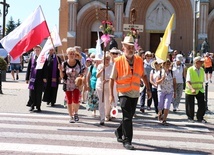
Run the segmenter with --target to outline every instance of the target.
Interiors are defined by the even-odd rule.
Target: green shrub
[[[7,70],[7,64],[5,60],[1,57],[0,58],[0,70]]]

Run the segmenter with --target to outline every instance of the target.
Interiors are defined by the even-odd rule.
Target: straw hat
[[[131,36],[126,36],[122,42],[120,43],[125,44],[129,45],[134,46],[134,38]]]

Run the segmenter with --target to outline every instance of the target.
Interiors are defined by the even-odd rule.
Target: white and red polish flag
[[[39,6],[24,22],[6,36],[0,40],[0,42],[4,48],[14,59],[18,57],[24,53],[30,50],[34,47],[39,44],[43,41],[43,39],[47,38],[50,34],[47,24],[42,11],[41,6]]]

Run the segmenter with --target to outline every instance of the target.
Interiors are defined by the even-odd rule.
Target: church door
[[[96,48],[96,42],[98,38],[97,36],[97,32],[93,32],[92,30],[91,35],[91,48]],[[101,37],[102,33],[103,32],[99,32],[99,36]]]
[[[163,37],[164,34],[162,33],[151,33],[150,36],[150,51],[153,53],[155,53],[157,48],[158,48],[158,46],[160,42],[160,38]]]

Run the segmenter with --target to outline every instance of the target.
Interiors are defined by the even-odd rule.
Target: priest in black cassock
[[[56,102],[58,87],[59,84],[61,79],[60,78],[59,70],[58,67],[58,63],[62,64],[60,59],[56,54],[54,49],[50,49],[44,67],[45,72],[47,80],[43,97],[43,101],[48,103],[47,104],[47,105],[51,104],[51,106],[54,106]]]
[[[44,88],[45,83],[47,82],[46,77],[44,73],[44,69],[38,69],[37,71],[36,67],[37,63],[37,59],[42,49],[40,45],[38,45],[32,50],[34,50],[33,54],[32,54],[28,64],[26,75],[26,83],[29,84],[29,88],[28,86],[29,92],[29,99],[27,105],[28,107],[29,105],[30,109],[29,111],[36,112],[41,112],[41,107],[42,95]],[[34,109],[35,107],[36,109],[36,110]]]

